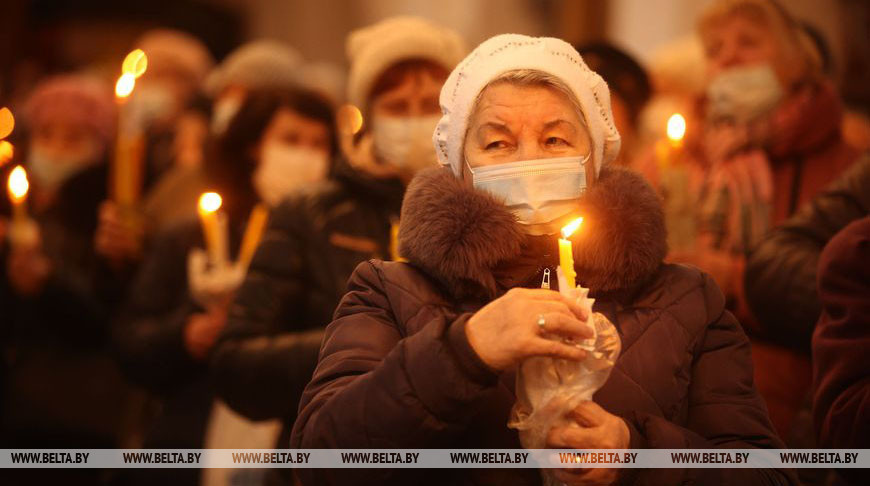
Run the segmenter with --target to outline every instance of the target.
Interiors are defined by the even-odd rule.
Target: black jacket
[[[127,389],[111,357],[108,346],[108,316],[111,309],[98,291],[101,265],[93,249],[93,237],[97,222],[97,206],[106,197],[107,165],[100,164],[81,171],[63,183],[52,203],[39,213],[30,207],[30,215],[39,225],[44,253],[51,263],[53,269],[41,292],[33,297],[20,296],[11,288],[7,272],[8,242],[0,243],[0,261],[3,265],[0,280],[0,341],[3,348],[3,368],[7,369],[2,392],[3,442],[33,447],[116,447]],[[8,214],[7,198],[0,199],[0,214]],[[0,178],[6,182],[9,168],[0,172]]]
[[[409,263],[370,261],[359,265],[325,335],[318,367],[303,397],[290,446],[301,448],[466,448],[499,449],[521,448],[517,431],[506,426],[516,398],[514,371],[494,372],[475,354],[464,329],[472,314],[493,299],[518,286],[540,286],[541,268],[554,268],[558,261],[557,237],[526,237],[503,204],[488,194],[469,188],[449,171],[436,169],[420,173],[410,185],[402,211],[401,251]],[[611,413],[624,418],[631,432],[630,448],[782,448],[753,384],[749,343],[738,322],[724,307],[724,296],[710,277],[691,267],[662,264],[666,247],[663,215],[657,196],[639,176],[623,169],[603,169],[597,183],[586,192],[580,210],[586,219],[574,242],[575,265],[580,282],[594,291],[596,309],[614,322],[622,342],[622,352],[607,382],[594,396],[594,400]],[[539,485],[542,479],[535,470],[299,469],[304,485],[364,484]],[[793,472],[756,469],[654,469],[624,471],[625,484],[796,484]]]
[[[760,323],[763,337],[775,342],[808,352],[814,327],[821,310],[816,288],[817,268],[820,253],[830,239],[851,222],[870,214],[870,157],[863,157],[838,179],[797,213],[767,235],[751,253],[747,261],[744,284],[747,300],[753,313]]]
[[[286,423],[280,446],[286,447],[286,439],[295,419],[298,400],[315,367],[324,327],[331,321],[334,310],[346,290],[346,282],[358,263],[374,257],[388,258],[391,220],[398,217],[404,187],[396,180],[374,180],[360,175],[339,164],[333,179],[299,197],[286,201],[272,211],[267,229],[230,311],[228,322],[212,354],[211,369],[217,393],[234,410],[251,419],[282,418]]]

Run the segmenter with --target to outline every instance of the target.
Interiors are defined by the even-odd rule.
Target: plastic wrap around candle
[[[574,264],[571,241],[567,239],[582,223],[581,217],[563,229],[563,238],[559,240],[560,266],[557,270],[560,293],[576,301],[590,316],[587,322],[593,332],[593,337],[578,341],[555,334],[544,334],[545,338],[558,341],[586,350],[586,357],[580,361],[546,357],[535,357],[524,360],[519,366],[516,379],[516,400],[508,426],[518,430],[521,444],[528,449],[542,449],[547,447],[547,436],[553,427],[568,425],[574,420],[569,415],[581,402],[591,400],[595,392],[605,384],[621,350],[621,341],[614,325],[602,314],[593,312],[594,299],[588,297],[589,289],[575,286]],[[542,470],[545,485],[559,484],[551,474],[550,470]]]

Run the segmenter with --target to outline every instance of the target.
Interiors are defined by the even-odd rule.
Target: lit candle
[[[583,217],[579,217],[561,229],[562,237],[558,241],[559,246],[560,264],[560,268],[565,278],[566,283],[569,289],[576,288],[576,272],[574,268],[573,248],[572,243],[568,238],[579,228],[583,221]]]
[[[132,112],[127,102],[134,90],[137,78],[144,74],[147,66],[147,58],[144,52],[138,49],[127,55],[122,66],[122,73],[117,82],[115,88],[116,100],[119,108],[115,158],[113,166],[113,191],[114,199],[119,205],[124,213],[129,213],[139,200],[142,176],[142,163],[144,152],[144,135],[136,113]]]
[[[258,245],[264,231],[268,218],[268,210],[264,204],[258,204],[253,209],[249,217],[239,252],[238,265],[243,269],[247,269]]]
[[[219,194],[212,192],[208,192],[201,195],[198,206],[198,211],[210,260],[213,266],[223,268],[227,266],[228,260],[228,230],[226,217],[218,211],[222,203],[222,199]]]
[[[9,142],[3,139],[0,143],[0,167],[4,166],[7,162],[11,161],[14,155],[14,146]]]
[[[11,134],[14,128],[15,124],[14,116],[9,108],[5,107],[0,108],[0,139],[5,138]]]
[[[685,117],[679,113],[674,113],[668,118],[666,129],[666,133],[667,143],[663,140],[657,143],[655,147],[657,157],[660,167],[671,167],[679,157],[681,153],[687,126]]]
[[[399,248],[399,241],[400,223],[397,219],[391,220],[389,249],[391,261],[406,262],[407,260],[400,255]]]
[[[14,117],[9,109],[4,107],[0,109],[0,167],[4,166],[7,162],[11,161],[14,155],[14,149],[13,144],[6,140],[2,140],[10,135],[14,129],[15,123]]]
[[[7,189],[13,212],[12,217],[12,221],[13,225],[20,225],[28,219],[25,205],[29,188],[29,184],[25,170],[19,165],[12,170],[8,178]]]

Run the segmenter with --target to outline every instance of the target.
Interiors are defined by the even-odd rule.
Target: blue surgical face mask
[[[518,222],[526,226],[529,233],[545,234],[550,230],[542,228],[577,209],[580,196],[584,193],[587,185],[585,168],[589,155],[521,161],[473,168],[469,167],[475,188],[488,192],[501,200],[517,218]]]

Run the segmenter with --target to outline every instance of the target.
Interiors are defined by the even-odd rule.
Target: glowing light
[[[0,142],[0,168],[13,158],[14,154],[14,146],[9,142],[4,140]]]
[[[0,140],[10,135],[14,129],[15,123],[14,117],[11,111],[7,107],[3,107],[0,111]]]
[[[574,220],[562,228],[561,232],[564,239],[569,238],[581,225],[583,221],[583,217],[581,217]]]
[[[682,114],[675,113],[668,119],[667,126],[667,137],[673,142],[680,142],[684,138],[686,131],[686,121]]]
[[[124,73],[118,80],[115,87],[115,93],[118,98],[125,98],[129,96],[132,92],[135,86],[135,76],[131,73]]]
[[[147,68],[148,62],[145,52],[140,49],[136,49],[128,54],[125,58],[122,65],[122,74],[132,74],[134,78],[138,78],[143,74],[144,74]]]
[[[363,123],[363,116],[359,108],[351,104],[346,104],[340,108],[337,114],[337,118],[340,130],[353,135],[357,133],[362,129]]]
[[[221,207],[222,203],[222,198],[218,193],[214,192],[208,192],[202,194],[199,199],[199,208],[201,212],[206,213],[214,213]]]
[[[25,170],[19,165],[14,168],[10,174],[8,180],[8,192],[13,203],[17,203],[25,199],[29,188],[29,184]]]

